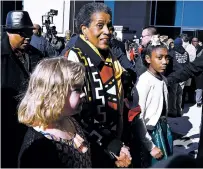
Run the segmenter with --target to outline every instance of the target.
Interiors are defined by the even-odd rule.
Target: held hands
[[[115,163],[117,167],[128,167],[131,163],[132,158],[129,151],[129,147],[125,146],[124,146],[121,148],[120,155],[119,157],[115,155],[115,156],[117,160]]]
[[[159,147],[154,147],[151,151],[150,153],[152,157],[153,157],[157,159],[158,159],[162,158],[163,154],[161,150],[162,149],[157,148]]]

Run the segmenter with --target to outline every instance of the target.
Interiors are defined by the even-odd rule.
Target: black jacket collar
[[[98,54],[85,42],[79,37],[76,42],[75,47],[76,48],[80,48],[82,52],[90,58],[94,65],[100,69],[101,71],[102,66],[103,68],[104,62]]]

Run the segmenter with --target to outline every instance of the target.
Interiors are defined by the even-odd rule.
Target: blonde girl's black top
[[[59,168],[91,168],[91,166],[90,148],[88,144],[88,150],[85,154],[80,152],[71,145],[60,141],[51,140],[46,137],[41,133],[37,131],[32,128],[28,128],[28,130],[26,134],[25,135],[18,158],[18,167],[21,168]],[[82,131],[81,127],[78,125],[76,121],[74,121],[74,124],[76,124],[76,129],[78,134],[86,141],[84,134]]]

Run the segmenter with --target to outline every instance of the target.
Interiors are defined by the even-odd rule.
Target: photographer
[[[63,49],[64,49],[65,45],[64,39],[55,35],[57,35],[56,27],[54,26],[52,26],[51,30],[52,30],[50,42],[54,48],[57,52],[57,54],[60,54]]]
[[[43,16],[42,17],[42,23],[46,28],[46,33],[47,31],[45,38],[48,39],[48,40],[51,44],[55,50],[57,55],[59,55],[64,48],[65,46],[64,38],[62,37],[58,37],[57,34],[56,28],[55,26],[51,26],[52,23],[53,25],[53,16],[57,16],[58,14],[58,10],[55,10],[51,9],[48,13],[47,15]],[[45,21],[44,19],[45,17]]]

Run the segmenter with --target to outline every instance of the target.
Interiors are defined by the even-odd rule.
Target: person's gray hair
[[[82,33],[81,29],[81,25],[85,25],[85,26],[89,27],[89,26],[91,22],[91,18],[93,14],[99,12],[103,12],[109,14],[112,18],[112,12],[110,8],[106,5],[104,3],[92,2],[93,3],[88,3],[86,4],[82,7],[77,15],[75,25],[79,33]]]

